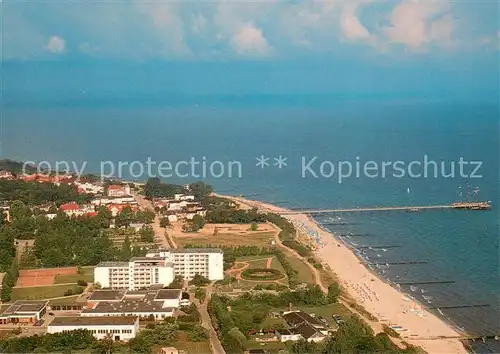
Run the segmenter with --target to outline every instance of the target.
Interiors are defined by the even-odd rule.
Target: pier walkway
[[[285,215],[300,214],[321,214],[332,213],[355,212],[385,211],[416,211],[414,212],[436,209],[447,209],[470,210],[486,210],[491,209],[490,202],[468,202],[464,203],[458,203],[438,205],[418,206],[397,206],[375,207],[362,207],[350,208],[328,209],[298,209],[283,211],[280,213]]]

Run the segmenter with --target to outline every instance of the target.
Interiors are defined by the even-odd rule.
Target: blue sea
[[[335,224],[327,227],[356,247],[362,247],[367,262],[421,261],[427,263],[375,268],[392,282],[454,281],[448,284],[417,285],[411,289],[406,285],[401,288],[425,305],[432,307],[489,305],[456,309],[441,309],[443,317],[472,334],[483,335],[500,333],[499,224],[500,196],[499,159],[499,104],[381,98],[353,100],[323,97],[211,97],[166,104],[159,102],[72,102],[65,104],[5,106],[3,110],[2,155],[13,159],[39,161],[87,161],[86,172],[100,172],[100,161],[138,161],[145,164],[148,158],[155,162],[168,161],[173,165],[177,162],[195,160],[215,165],[213,173],[208,172],[205,180],[222,193],[242,195],[292,208],[338,208],[382,206],[446,204],[466,199],[492,201],[492,211],[429,210],[419,212],[387,211],[346,213],[330,215]],[[424,156],[438,164],[444,163],[449,175],[451,162],[455,162],[455,176],[435,178],[432,166],[427,177],[394,176],[390,166],[385,176],[381,176],[380,167],[383,162],[401,161],[407,165],[413,161],[424,162]],[[379,170],[377,177],[364,171],[339,180],[338,167],[341,161],[376,164]],[[476,178],[461,176],[458,165],[459,160],[481,162]],[[197,180],[183,164],[180,172],[189,176],[166,179],[175,183],[187,183]],[[230,178],[227,173],[231,162],[240,167]],[[261,156],[269,159],[264,167],[255,166]],[[500,351],[489,343],[487,348],[475,347],[483,351]],[[287,159],[280,169],[275,163],[280,156]],[[372,250],[365,247],[382,245],[396,247]],[[330,223],[330,216],[320,216],[317,221]],[[312,161],[311,170],[303,171],[303,164]],[[469,175],[473,169],[470,164],[464,172]],[[126,168],[122,177],[132,178]],[[226,173],[218,178],[222,166]]]

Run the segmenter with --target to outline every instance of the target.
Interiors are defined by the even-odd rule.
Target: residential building
[[[123,211],[126,207],[130,207],[133,212],[137,211],[137,207],[136,205],[126,204],[108,204],[107,206],[108,208],[111,212],[113,217],[115,217]]]
[[[164,258],[158,257],[136,257],[127,262],[102,262],[97,265],[94,270],[94,281],[99,283],[103,288],[135,290],[146,289],[155,284],[160,284],[167,287],[174,279],[174,273],[173,264]]]
[[[0,314],[0,324],[31,324],[36,322],[42,318],[46,312],[48,301],[19,300],[17,300]]]
[[[176,194],[174,194],[174,200],[177,201],[194,201],[195,199],[196,198],[192,195]]]
[[[70,203],[63,204],[60,206],[60,210],[67,214],[69,216],[80,216],[94,213],[95,211],[93,206],[85,205],[86,206],[81,206],[74,202],[70,202]]]
[[[165,249],[149,250],[145,257],[152,258],[159,257],[164,258],[173,263],[175,274],[181,276],[185,279],[192,279],[197,274],[201,275],[211,280],[221,280],[224,278],[223,261],[223,250],[216,248],[194,248],[181,250],[175,249]]]
[[[3,170],[1,171],[0,172],[0,179],[6,179],[10,180],[15,178],[13,173],[9,171],[5,171]]]
[[[180,354],[184,351],[179,351],[177,348],[173,347],[162,347],[158,353],[159,354]]]
[[[282,342],[293,341],[298,341],[302,339],[302,337],[300,333],[296,333],[296,332],[289,329],[280,329],[276,331],[278,339]]]
[[[96,339],[101,339],[110,338],[116,341],[127,341],[134,338],[139,331],[139,318],[134,316],[114,317],[110,316],[102,317],[93,317],[89,316],[71,317],[57,317],[47,326],[47,333],[59,333],[73,331],[80,329],[84,329],[90,331]]]
[[[302,311],[291,311],[283,313],[283,317],[291,327],[288,331],[280,330],[278,332],[278,337],[282,341],[303,339],[309,342],[319,342],[325,339],[329,333],[327,325],[318,319]]]
[[[131,190],[129,185],[110,185],[107,190],[107,195],[110,197],[126,197],[131,195]]]
[[[96,291],[88,298],[86,308],[82,311],[81,316],[136,316],[142,318],[153,318],[156,320],[162,320],[168,317],[172,317],[176,308],[180,307],[181,293],[181,289],[161,289],[157,290],[130,291],[110,290],[100,290]]]

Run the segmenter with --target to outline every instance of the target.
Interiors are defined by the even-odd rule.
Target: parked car
[[[337,324],[340,325],[344,323],[346,322],[341,318],[341,316],[337,314],[333,314],[332,317]]]
[[[55,316],[55,314],[51,312],[49,312],[48,315],[53,316]]]

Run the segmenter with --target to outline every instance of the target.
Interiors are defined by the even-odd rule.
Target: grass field
[[[93,282],[94,280],[94,267],[82,267],[84,272],[82,275],[78,274],[56,275],[54,279],[54,284],[76,283],[79,280],[83,280],[87,282]]]
[[[247,343],[246,348],[249,349],[263,349],[267,351],[265,352],[272,353],[277,353],[287,348],[285,344],[285,343],[280,342],[278,341],[276,342],[260,343],[254,340],[248,340]]]
[[[299,281],[307,283],[315,283],[315,280],[314,275],[308,264],[306,264],[302,261],[291,254],[292,253],[285,252],[285,254],[292,267],[298,272],[298,275]]]
[[[48,299],[58,297],[63,297],[65,292],[69,289],[75,291],[79,288],[76,284],[74,285],[58,285],[35,287],[13,288],[12,290],[11,301],[20,300]]]
[[[269,247],[276,231],[272,225],[266,224],[260,224],[258,231],[250,231],[250,224],[207,224],[204,228],[197,233],[183,233],[180,225],[174,225],[173,229],[169,231],[178,246],[183,246],[189,244],[193,244],[229,246],[251,245],[263,247]],[[215,229],[218,229],[215,235]]]
[[[66,305],[70,305],[74,304],[76,300],[81,296],[78,295],[76,296],[69,296],[62,298],[51,300],[49,301],[49,305],[54,305],[54,306],[58,305],[61,306]]]
[[[333,324],[334,322],[332,316],[334,314],[339,314],[343,319],[350,317],[353,313],[343,305],[338,303],[336,304],[326,305],[322,306],[314,307],[299,306],[298,308],[303,311],[310,314],[314,313],[317,317],[321,316],[325,318],[329,323]]]
[[[195,342],[189,341],[188,333],[183,331],[178,331],[178,339],[173,346],[179,350],[183,350],[190,354],[203,354],[210,353],[211,349],[209,341]]]

